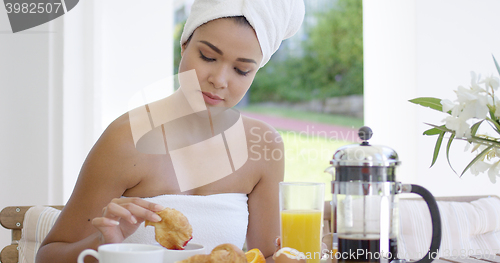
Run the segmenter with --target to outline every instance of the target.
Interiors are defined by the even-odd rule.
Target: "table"
[[[495,255],[491,254],[492,255],[480,255],[468,256],[448,257],[444,257],[436,259],[431,263],[500,263],[500,254]],[[329,260],[321,260],[321,263],[331,263],[331,261]],[[407,262],[414,262],[417,260],[411,260]]]
[[[433,263],[500,263],[500,254],[496,254],[498,255],[477,255],[471,256],[449,257],[444,257],[434,260]]]

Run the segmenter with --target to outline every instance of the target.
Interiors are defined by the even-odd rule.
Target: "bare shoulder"
[[[283,142],[281,135],[275,128],[264,122],[259,120],[244,116],[243,119],[247,139],[247,143],[249,154],[249,160],[252,161],[255,168],[260,168],[264,177],[266,174],[273,175],[271,174],[278,175],[282,179],[284,174],[283,170],[285,154]]]
[[[264,145],[273,149],[276,148],[283,148],[283,141],[281,136],[279,132],[275,128],[268,124],[260,120],[255,119],[247,116],[243,116],[243,120],[245,128],[245,131],[247,135],[247,140],[253,145],[255,144]]]
[[[131,130],[129,115],[130,114],[126,113],[116,119],[108,126],[99,139],[97,143],[111,144],[115,144],[115,146],[120,147],[124,150],[123,146],[124,147],[129,147],[134,148],[134,145]]]
[[[107,178],[111,178],[115,176],[119,177],[121,182],[125,183],[124,187],[130,187],[138,183],[140,180],[141,169],[137,169],[142,161],[147,158],[136,149],[132,135],[129,117],[127,112],[112,122],[106,129],[98,140],[89,154],[85,163],[83,171],[87,168],[92,170],[99,169],[100,173],[105,173]]]
[[[89,153],[80,173],[80,177],[85,178],[90,178],[94,181],[100,182],[107,181],[122,182],[122,190],[136,183],[137,180],[129,177],[138,159],[139,155],[136,149],[132,138],[130,124],[128,114],[126,113],[116,119],[106,128]]]
[[[266,254],[272,255],[273,241],[279,234],[279,184],[284,178],[284,159],[285,161],[283,141],[279,132],[267,123],[248,117],[243,117],[247,137],[249,152],[249,159],[255,171],[259,171],[259,180],[248,196],[249,221],[247,235],[247,244],[249,248],[258,248]]]
[[[134,144],[131,138],[130,126],[128,125],[128,114],[124,114],[109,125],[95,144],[89,153],[82,167],[72,194],[64,208],[61,215],[44,242],[44,244],[58,241],[73,242],[81,240],[97,230],[91,224],[91,219],[102,215],[102,208],[106,206],[113,198],[119,198],[129,188],[139,183],[141,178],[135,165],[138,159],[134,150]]]

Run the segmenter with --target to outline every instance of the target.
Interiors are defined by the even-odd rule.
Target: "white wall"
[[[467,172],[461,179],[449,168],[443,150],[434,166],[429,169],[436,137],[423,136],[422,132],[429,128],[424,122],[439,124],[446,115],[409,103],[409,99],[424,96],[455,99],[453,91],[460,85],[467,86],[470,82],[470,71],[486,74],[494,73],[498,76],[493,63],[492,54],[500,59],[500,35],[498,31],[497,12],[500,7],[500,1],[494,0],[364,0],[364,55],[365,87],[365,124],[372,127],[374,132],[373,142],[393,147],[399,154],[402,164],[400,171],[400,180],[407,183],[415,183],[427,187],[435,196],[500,194],[500,182],[493,186],[485,174],[476,177]],[[463,152],[465,144],[456,142],[452,147],[451,158],[453,167],[459,174],[474,156]]]
[[[62,178],[61,143],[57,139],[62,133],[60,105],[62,100],[56,95],[60,92],[62,71],[61,64],[62,53],[57,43],[60,39],[62,29],[61,24],[57,22],[40,26],[28,32],[20,32],[16,34],[12,34],[6,12],[0,7],[0,92],[0,146],[0,207],[12,205],[29,205],[62,203],[61,183]],[[10,232],[0,228],[0,246],[8,245],[10,237]]]
[[[127,111],[128,101],[133,94],[148,84],[172,75],[173,29],[173,14],[172,1],[153,0],[146,5],[142,2],[110,0],[106,1],[85,0],[79,2],[77,6],[65,15],[53,21],[26,31],[12,34],[6,11],[0,6],[0,105],[0,168],[0,208],[13,205],[64,204],[70,195],[82,164],[91,147],[108,124],[114,119]],[[10,232],[0,227],[0,248],[10,243]]]
[[[146,3],[134,1],[109,0],[107,1],[81,1],[73,14],[73,10],[65,16],[65,59],[67,71],[64,76],[65,86],[69,90],[64,95],[64,102],[66,109],[64,120],[65,136],[64,140],[65,162],[64,203],[68,200],[76,180],[78,173],[89,150],[106,127],[115,119],[127,111],[129,99],[139,90],[150,84],[173,74],[173,1],[154,0]]]
[[[109,0],[102,3],[102,10],[113,10],[114,16],[101,16],[102,34],[102,53],[101,90],[101,103],[102,113],[101,126],[104,127],[127,110],[129,101],[137,91],[163,78],[173,76],[173,24],[174,20],[173,13],[173,1],[156,0],[145,3],[141,1],[130,1],[130,4],[124,5],[122,0]]]
[[[100,87],[96,76],[101,68],[100,61],[95,51],[103,44],[98,37],[100,33],[98,26],[99,22],[97,13],[100,8],[96,1],[81,1],[76,7],[63,17],[64,29],[64,37],[63,44],[64,56],[63,60],[64,66],[62,102],[63,130],[62,144],[63,150],[63,158],[62,204],[66,203],[73,189],[79,171],[88,152],[103,129],[98,124],[101,109],[97,107],[99,98],[99,91]]]

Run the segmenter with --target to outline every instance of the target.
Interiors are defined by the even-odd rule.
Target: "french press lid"
[[[373,182],[396,181],[395,169],[400,163],[397,153],[392,149],[388,147],[369,144],[368,140],[372,137],[373,133],[369,127],[363,126],[358,130],[358,135],[362,142],[361,144],[356,144],[344,146],[338,149],[334,154],[330,163],[335,169],[335,181],[362,181]]]

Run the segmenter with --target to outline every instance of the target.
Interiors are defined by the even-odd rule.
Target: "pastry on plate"
[[[213,249],[209,255],[196,255],[192,256],[187,259],[177,262],[180,263],[247,263],[246,257],[244,252],[233,244],[226,243],[219,245]]]
[[[170,249],[183,250],[186,245],[192,238],[192,234],[193,230],[187,218],[180,212],[171,208],[167,208],[157,213],[162,219],[160,222],[153,222],[146,220],[145,225],[146,226],[150,225],[155,227],[155,238],[157,242],[165,248]]]

